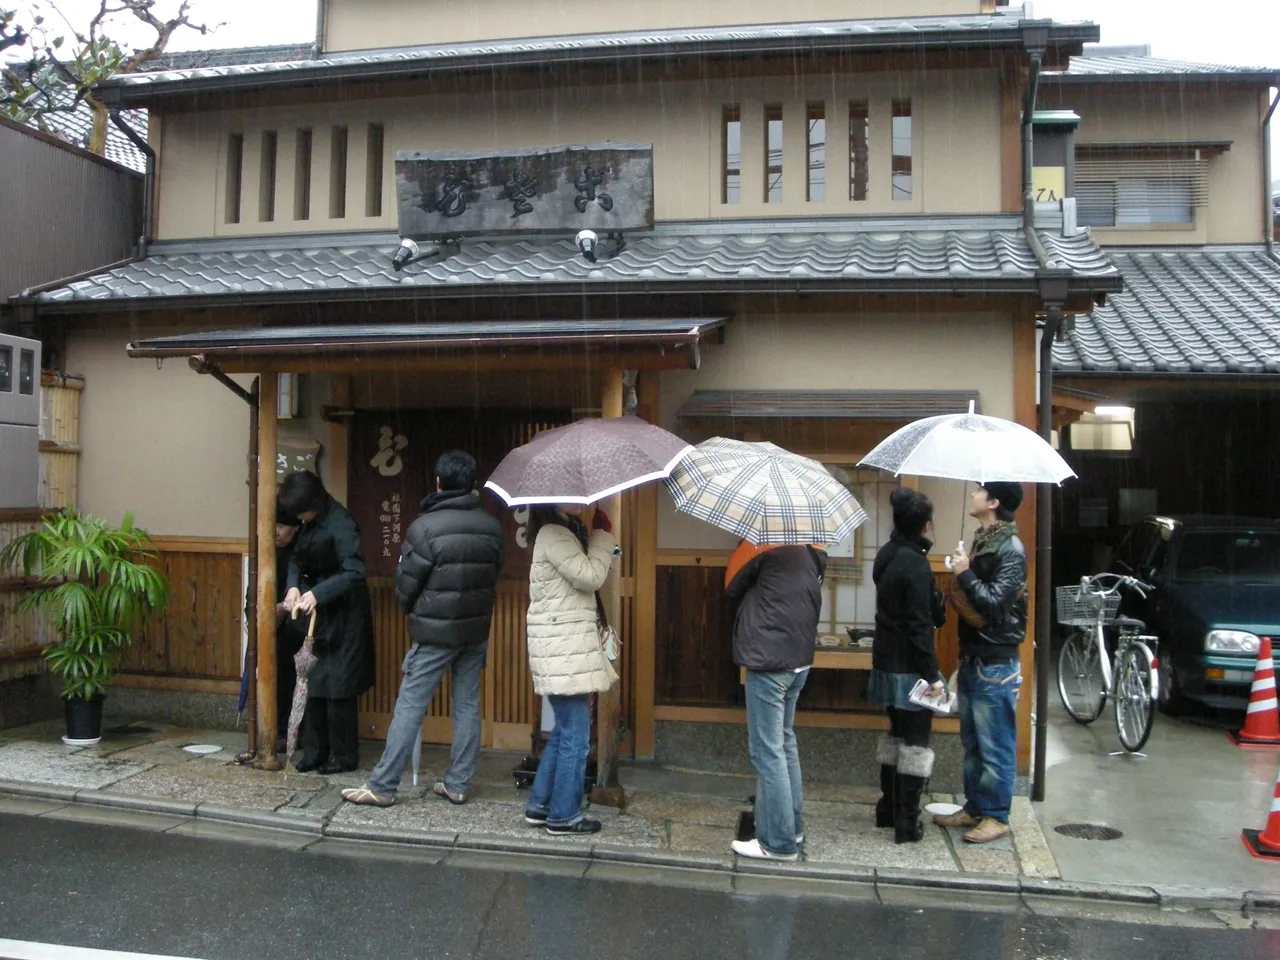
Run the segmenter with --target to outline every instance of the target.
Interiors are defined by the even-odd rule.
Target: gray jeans
[[[370,776],[369,789],[382,796],[393,796],[420,740],[422,721],[447,668],[452,670],[453,734],[450,769],[444,780],[446,789],[453,793],[466,794],[476,768],[481,743],[481,675],[486,662],[487,644],[468,647],[447,647],[418,644],[411,647],[403,662],[403,678],[382,757]]]

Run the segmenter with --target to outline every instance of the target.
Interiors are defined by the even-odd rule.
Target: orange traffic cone
[[[1278,777],[1273,799],[1265,829],[1261,832],[1247,829],[1242,832],[1242,839],[1249,853],[1257,859],[1273,860],[1280,861],[1280,777]]]
[[[1238,747],[1246,749],[1280,748],[1280,712],[1277,708],[1276,682],[1272,654],[1271,639],[1263,637],[1258,655],[1245,724],[1242,730],[1228,733],[1228,738]]]

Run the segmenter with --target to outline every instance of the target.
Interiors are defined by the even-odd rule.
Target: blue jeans
[[[797,673],[790,671],[772,673],[747,671],[745,687],[750,758],[758,776],[754,815],[757,841],[769,852],[786,856],[798,851],[796,837],[804,833],[802,777],[794,728],[796,705],[809,673],[807,669]]]
[[[966,659],[959,670],[958,689],[961,740],[964,752],[963,775],[967,813],[976,818],[986,817],[1007,824],[1012,800],[1016,767],[1016,710],[1022,681],[1019,663],[983,665]]]
[[[465,795],[476,769],[481,738],[480,693],[482,672],[486,663],[487,645],[450,647],[416,644],[409,649],[402,666],[403,677],[383,755],[371,774],[368,788],[382,796],[394,796],[419,739],[425,715],[447,668],[452,670],[453,730],[450,768],[444,779],[445,788],[452,793]]]
[[[586,763],[590,749],[591,716],[589,694],[568,696],[548,696],[555,718],[555,723],[544,749],[526,808],[529,813],[546,815],[548,825],[569,827],[582,819]]]

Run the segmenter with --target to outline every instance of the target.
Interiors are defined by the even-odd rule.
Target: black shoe
[[[549,835],[558,836],[568,836],[594,834],[601,831],[603,825],[599,820],[583,819],[571,825],[554,825],[548,824],[546,828]]]
[[[547,814],[543,813],[531,812],[526,810],[524,814],[525,823],[531,826],[538,827],[545,827],[547,822]]]
[[[327,765],[329,761],[323,761],[304,758],[297,763],[294,767],[295,772],[302,773],[306,773],[320,769],[323,766]]]
[[[357,764],[353,763],[345,763],[335,760],[331,760],[319,767],[318,772],[323,775],[334,775],[353,771],[357,769]]]

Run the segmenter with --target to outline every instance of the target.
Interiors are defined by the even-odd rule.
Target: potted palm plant
[[[119,528],[70,508],[44,519],[40,528],[15,538],[0,551],[0,568],[34,580],[33,590],[23,601],[20,609],[37,611],[49,619],[59,638],[43,651],[52,672],[61,679],[67,727],[64,743],[75,746],[93,745],[101,738],[103,702],[121,656],[146,618],[166,604],[169,590],[164,576],[148,563],[157,557],[146,532],[134,526],[132,515],[127,514]]]

